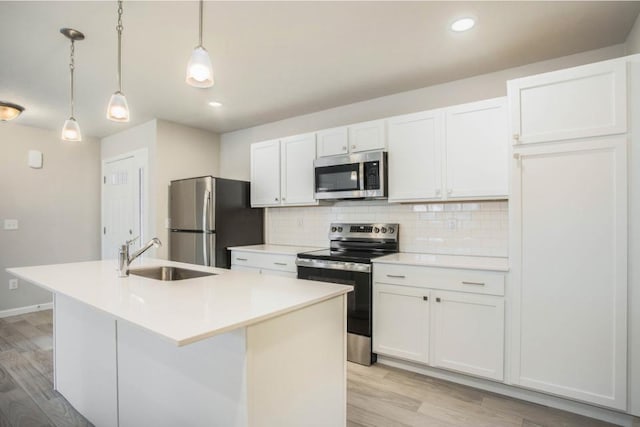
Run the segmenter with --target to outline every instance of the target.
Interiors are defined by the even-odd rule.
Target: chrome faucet
[[[163,246],[161,242],[156,236],[148,242],[141,248],[131,255],[129,255],[129,248],[131,244],[135,242],[139,238],[137,237],[133,239],[125,242],[125,244],[121,245],[119,251],[119,268],[118,266],[119,277],[129,277],[129,267],[131,263],[145,252],[152,247],[158,247]]]

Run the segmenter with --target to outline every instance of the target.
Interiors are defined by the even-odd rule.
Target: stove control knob
[[[382,227],[381,230],[382,233],[386,233],[387,232],[387,228],[386,227]]]
[[[396,230],[392,227],[389,228],[389,233],[394,233],[395,231]]]
[[[337,229],[338,232],[342,232],[343,230],[343,228],[339,226]]]
[[[378,233],[380,232],[380,228],[378,227],[374,227],[373,231],[375,232],[373,233]]]
[[[331,232],[336,232],[337,230],[337,228],[335,227],[331,227]]]

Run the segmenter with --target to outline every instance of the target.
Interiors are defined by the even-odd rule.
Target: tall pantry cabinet
[[[627,166],[640,154],[640,140],[631,130],[640,128],[637,117],[640,97],[631,93],[640,82],[640,55],[629,57],[508,81],[512,145],[510,210],[511,218],[511,319],[512,325],[510,382],[520,386],[636,414],[640,413],[639,369],[640,319],[627,304],[640,311],[638,277],[631,259],[638,258],[637,237],[632,234],[640,213],[638,206],[638,172]]]

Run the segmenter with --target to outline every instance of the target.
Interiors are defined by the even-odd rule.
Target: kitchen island
[[[119,279],[114,260],[7,269],[12,274],[54,293],[54,386],[76,409],[97,426],[340,426],[346,425],[346,338],[345,297],[352,287],[205,267],[160,260],[148,259],[134,262],[135,267],[174,266],[215,274],[210,276],[166,282],[134,275]]]

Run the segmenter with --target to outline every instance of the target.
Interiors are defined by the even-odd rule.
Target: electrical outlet
[[[18,288],[18,279],[10,279],[9,282],[9,288],[10,290],[14,290]]]
[[[18,228],[18,220],[16,219],[5,219],[4,222],[4,229],[7,230],[17,230]]]

